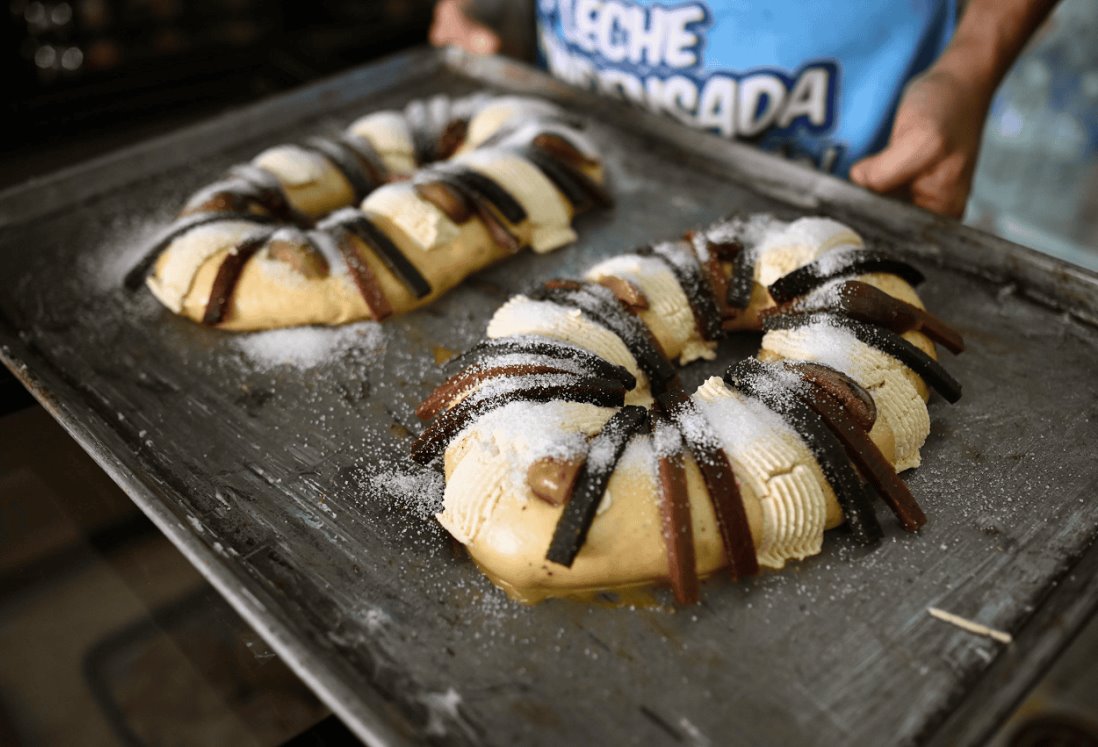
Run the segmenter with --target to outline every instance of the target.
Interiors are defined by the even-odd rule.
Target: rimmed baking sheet
[[[566,87],[512,62],[417,50],[0,195],[0,356],[98,462],[360,736],[372,742],[585,743],[779,744],[968,741],[978,740],[1095,606],[1098,588],[1070,571],[1095,565],[1089,547],[1098,530],[1096,436],[1098,432],[1098,277],[807,170]],[[906,477],[931,519],[919,536],[906,535],[882,513],[888,537],[874,553],[855,549],[839,531],[829,534],[822,555],[747,583],[707,582],[701,606],[674,611],[662,596],[635,609],[557,601],[530,608],[507,601],[425,516],[433,483],[410,469],[405,456],[415,403],[439,378],[435,358],[474,342],[497,304],[534,279],[575,272],[602,257],[703,224],[729,212],[756,210],[791,216],[820,212],[847,221],[873,242],[913,256],[927,273],[926,303],[964,332],[970,350],[945,362],[966,387],[958,406],[932,401],[933,430],[921,467]],[[428,309],[378,325],[242,336],[211,331],[170,315],[146,294],[122,292],[119,279],[147,240],[192,190],[266,146],[340,125],[354,116],[438,92],[458,93],[483,88],[545,94],[590,119],[593,135],[604,145],[618,207],[579,219],[580,243],[547,257],[521,256],[479,275]],[[932,605],[1016,634],[1009,648],[928,617]],[[692,382],[758,347],[749,334],[722,347],[718,364],[687,369]]]

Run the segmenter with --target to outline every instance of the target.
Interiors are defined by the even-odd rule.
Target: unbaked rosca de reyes
[[[960,398],[961,386],[937,361],[936,344],[958,354],[964,343],[956,331],[926,310],[915,290],[924,276],[904,260],[867,246],[856,232],[834,220],[814,216],[786,222],[762,215],[730,219],[677,241],[662,243],[600,261],[577,280],[552,280],[513,298],[496,311],[480,344],[448,363],[448,377],[418,408],[428,424],[412,445],[413,459],[443,468],[446,484],[439,520],[495,583],[524,601],[669,582],[679,602],[697,601],[700,579],[723,570],[740,579],[820,552],[825,530],[845,524],[858,543],[873,544],[884,534],[873,503],[879,497],[906,531],[916,531],[927,518],[896,472],[917,466],[930,425],[927,403],[933,390],[951,403]],[[737,330],[764,330],[760,351],[688,393],[677,376],[678,365],[714,356],[719,338]]]
[[[159,236],[125,280],[131,290],[144,283],[167,309],[195,321],[229,330],[253,330],[311,324],[329,325],[368,319],[379,320],[427,304],[474,272],[528,247],[537,252],[550,252],[575,240],[571,221],[577,213],[610,203],[599,154],[574,120],[552,103],[532,98],[477,94],[455,100],[444,96],[413,102],[401,111],[382,111],[359,118],[338,136],[310,138],[304,144],[273,146],[190,197],[178,218]]]

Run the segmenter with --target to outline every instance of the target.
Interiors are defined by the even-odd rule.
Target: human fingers
[[[431,27],[429,31],[429,41],[434,46],[456,46],[476,54],[492,54],[500,51],[501,41],[499,36],[483,25],[471,19],[466,13],[460,0],[441,0],[436,4]]]
[[[971,186],[972,177],[969,169],[965,169],[963,164],[953,163],[953,159],[948,159],[929,173],[916,179],[911,186],[910,194],[912,203],[929,211],[958,219],[963,216]]]
[[[906,185],[931,168],[942,158],[944,149],[939,139],[916,128],[896,131],[885,149],[856,163],[851,169],[850,177],[853,182],[876,192],[883,193],[892,192]]]

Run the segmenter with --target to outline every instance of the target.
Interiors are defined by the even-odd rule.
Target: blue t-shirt
[[[845,176],[855,161],[884,147],[903,85],[930,65],[945,48],[956,21],[956,0],[714,0],[710,2],[657,2],[653,0],[537,0],[539,49],[543,64],[559,78],[675,117],[692,126],[748,141],[791,158],[811,161],[818,168]]]

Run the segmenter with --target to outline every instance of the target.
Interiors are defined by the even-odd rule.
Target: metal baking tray
[[[146,513],[358,735],[368,742],[737,744],[974,742],[981,739],[1096,607],[1098,560],[1089,548],[1098,530],[1098,395],[1098,276],[786,162],[556,83],[537,71],[506,61],[416,50],[0,194],[0,354],[6,364]],[[929,275],[924,297],[930,307],[962,329],[970,350],[945,362],[966,387],[956,407],[935,399],[923,466],[906,476],[931,519],[919,536],[907,535],[882,514],[889,536],[875,552],[858,549],[840,531],[829,533],[822,555],[745,583],[707,582],[700,606],[675,610],[664,596],[521,606],[494,589],[425,514],[428,501],[408,499],[410,485],[432,488],[405,459],[415,403],[440,377],[434,358],[474,342],[498,303],[533,280],[577,271],[604,256],[711,221],[734,210],[827,215],[853,224],[870,242],[914,257]],[[482,88],[546,95],[586,118],[604,149],[618,206],[580,219],[578,244],[546,257],[520,256],[476,276],[429,308],[385,323],[256,339],[209,330],[169,314],[146,293],[122,292],[119,280],[142,246],[191,191],[263,147],[339,126],[354,116],[439,92],[459,93]],[[932,605],[1013,633],[1009,647],[968,633],[927,616]],[[694,382],[756,349],[759,337],[745,334],[723,346],[718,363],[685,370]]]

